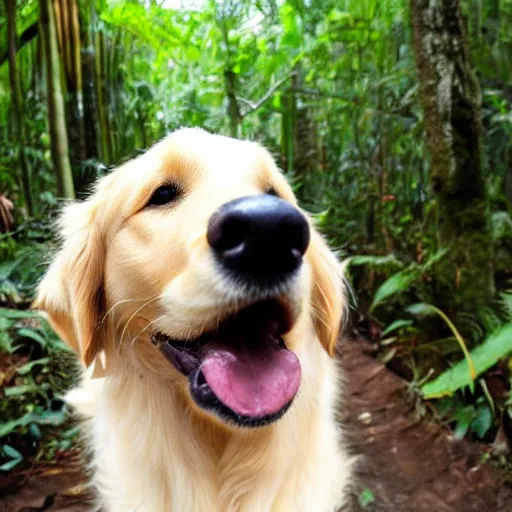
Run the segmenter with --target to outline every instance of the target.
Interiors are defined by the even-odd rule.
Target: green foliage
[[[406,267],[392,254],[383,257],[367,256],[357,256],[350,259],[350,265],[365,265],[376,271],[386,274],[390,273],[394,270],[398,269],[379,286],[373,295],[373,300],[370,309],[372,311],[386,302],[389,303],[390,298],[405,292],[410,291],[414,283],[427,274],[449,251],[445,249],[441,249],[426,260],[426,262],[419,264],[415,262],[410,264]]]
[[[371,308],[372,310],[389,298],[394,295],[408,290],[412,284],[420,275],[418,269],[414,268],[409,268],[393,275],[384,282],[375,293]]]
[[[453,334],[459,344],[467,362],[469,374],[472,382],[476,378],[476,371],[471,356],[468,351],[465,341],[450,319],[438,308],[432,305],[423,303],[419,303],[408,307],[407,310],[411,314],[419,316],[426,316],[439,315],[447,325]],[[472,383],[470,385],[472,388]]]
[[[5,444],[2,448],[3,455],[11,459],[1,465],[0,466],[0,471],[8,471],[12,469],[17,465],[23,460],[23,455],[15,449],[9,445]]]
[[[466,403],[460,393],[452,397],[440,399],[436,405],[436,411],[440,419],[452,425],[454,429],[454,434],[457,439],[463,439],[470,431],[480,439],[484,439],[491,429],[494,423],[493,416],[493,411],[484,397],[478,397],[474,403]]]
[[[60,431],[69,421],[63,407],[62,394],[74,381],[74,357],[68,347],[56,336],[40,313],[26,309],[32,298],[35,285],[45,267],[42,262],[48,252],[47,244],[42,242],[42,238],[47,235],[47,230],[35,222],[21,226],[18,234],[21,244],[13,237],[0,240],[0,248],[3,252],[0,267],[0,305],[16,306],[17,310],[11,307],[0,307],[0,385],[2,390],[0,394],[0,471],[8,471],[35,456],[50,457],[58,450],[63,448],[66,430]],[[25,438],[31,442],[19,442]]]
[[[512,322],[501,327],[490,335],[484,340],[477,347],[470,351],[470,357],[473,363],[475,370],[477,376],[481,374],[493,366],[501,359],[512,353]],[[424,385],[421,390],[426,398],[435,398],[453,394],[457,390],[472,384],[473,380],[465,361],[460,361],[452,367],[438,376],[435,380]]]
[[[4,447],[3,456],[7,459],[13,453],[4,449],[11,443],[15,443],[23,436],[33,439],[30,446],[24,448],[24,456],[34,456],[41,447],[41,443],[51,440],[50,433],[69,421],[63,408],[61,393],[70,386],[74,379],[73,355],[55,335],[38,313],[4,308],[0,310],[1,339],[0,356],[0,381],[3,390],[0,399],[0,444]],[[9,470],[21,461],[20,457],[12,458],[1,465],[4,470]],[[42,439],[43,433],[48,439]]]
[[[3,391],[0,397],[0,444],[3,448],[3,455],[0,459],[1,469],[5,471],[11,469],[26,457],[37,455],[38,451],[48,442],[54,439],[59,440],[60,436],[51,433],[69,421],[64,410],[61,393],[70,386],[74,379],[74,357],[69,350],[56,336],[39,313],[28,311],[1,308],[0,313],[1,336],[0,341],[0,382]],[[29,446],[24,446],[23,455],[13,458],[13,452],[6,448],[19,440],[21,436],[32,440]],[[48,451],[44,456],[52,455]]]
[[[18,38],[32,26],[38,22],[39,16],[39,9],[37,0],[26,0],[21,7],[16,22],[16,31]],[[0,65],[7,57],[7,25],[3,16],[0,22],[0,55],[3,59]]]
[[[394,254],[387,254],[389,255],[381,256],[368,255],[364,256],[355,256],[351,257],[349,262],[351,266],[356,266],[361,265],[368,266],[374,270],[378,270],[386,272],[392,272],[399,269],[402,269],[404,265],[401,261],[398,260]]]
[[[397,330],[413,325],[413,321],[411,320],[407,320],[399,319],[394,321],[382,331],[381,335],[383,337]]]

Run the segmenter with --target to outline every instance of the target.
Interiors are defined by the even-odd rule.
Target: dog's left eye
[[[148,203],[148,206],[153,205],[164,205],[169,203],[173,201],[177,198],[179,194],[179,190],[177,186],[173,185],[163,185],[156,189],[153,193]]]

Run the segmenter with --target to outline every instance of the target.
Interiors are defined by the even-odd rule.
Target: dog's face
[[[338,331],[342,308],[342,287],[336,260],[296,204],[294,195],[268,153],[256,144],[213,135],[200,130],[184,128],[102,180],[89,200],[67,207],[60,221],[64,244],[40,286],[35,306],[48,312],[50,322],[59,335],[79,352],[85,365],[91,364],[100,352],[105,352],[111,373],[128,364],[156,375],[175,389],[198,410],[212,414],[228,424],[259,426],[276,420],[286,411],[302,384],[300,356],[308,343],[320,343],[332,354]]]

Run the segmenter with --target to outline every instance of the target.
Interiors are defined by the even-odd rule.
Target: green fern
[[[512,322],[499,328],[489,336],[477,347],[470,352],[470,356],[477,376],[481,374],[493,366],[501,359],[512,353]],[[438,398],[451,395],[457,390],[467,386],[471,386],[473,382],[473,378],[468,371],[466,361],[460,361],[451,368],[441,374],[434,380],[422,386],[421,390],[425,398]]]

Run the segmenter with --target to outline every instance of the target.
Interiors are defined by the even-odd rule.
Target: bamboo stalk
[[[20,167],[21,177],[21,183],[28,215],[32,215],[33,211],[33,202],[30,185],[30,169],[27,157],[25,152],[26,138],[26,130],[23,113],[23,99],[19,77],[16,64],[16,4],[15,0],[5,0],[5,4],[7,15],[8,49],[9,73],[9,79],[11,91],[11,97],[13,113],[12,118],[15,136],[18,144],[18,159]]]
[[[39,0],[41,17],[42,33],[44,44],[47,79],[48,113],[50,132],[52,158],[57,176],[59,196],[71,199],[75,197],[74,186],[69,157],[68,138],[65,119],[64,100],[62,92],[60,66],[57,38],[57,33],[52,0]]]

